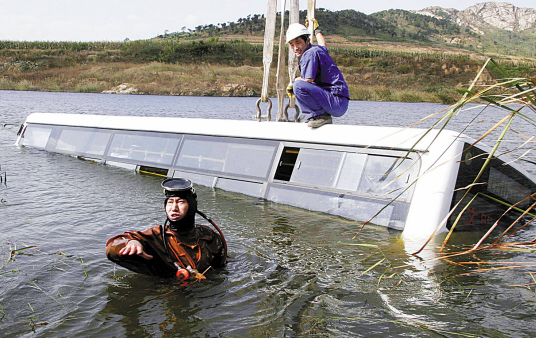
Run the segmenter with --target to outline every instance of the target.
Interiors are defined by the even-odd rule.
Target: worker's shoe
[[[308,120],[308,126],[312,128],[317,128],[323,125],[328,124],[332,124],[332,119],[331,115],[327,113],[322,113],[324,114],[318,115],[313,117]]]

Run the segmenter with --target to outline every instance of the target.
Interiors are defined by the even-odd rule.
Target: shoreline
[[[262,84],[262,67],[242,66],[237,67],[216,65],[184,65],[153,62],[148,64],[114,63],[100,63],[28,72],[11,72],[0,77],[0,90],[59,92],[100,93],[130,95],[209,96],[220,97],[260,97]],[[434,89],[422,88],[403,79],[404,76],[398,76],[396,82],[387,83],[377,76],[373,77],[362,74],[353,74],[352,68],[342,66],[342,70],[350,89],[351,100],[372,101],[454,103],[460,96],[453,87],[440,86]],[[275,97],[275,71],[271,73],[269,97]],[[390,82],[388,74],[382,74]]]
[[[115,93],[154,95],[204,96],[225,97],[260,97],[263,80],[262,49],[246,42],[220,42],[216,41],[181,43],[150,41],[139,41],[131,43],[108,44],[32,43],[0,49],[0,90],[26,90],[50,92]],[[330,49],[330,54],[341,70],[350,89],[350,100],[397,102],[426,102],[448,104],[456,103],[463,95],[457,89],[468,87],[485,63],[485,59],[473,57],[468,54],[413,49],[392,50],[372,49],[335,46]],[[528,77],[536,71],[536,64],[501,61],[501,65],[513,77]],[[497,69],[487,69],[480,78],[481,85],[503,76]],[[269,83],[269,96],[276,97],[275,83],[276,63],[272,62]],[[285,82],[288,83],[288,75],[285,71]]]

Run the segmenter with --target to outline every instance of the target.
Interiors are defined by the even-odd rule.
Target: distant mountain
[[[444,20],[456,24],[477,34],[476,39],[465,39],[461,36],[449,41],[463,48],[475,50],[484,53],[493,53],[503,55],[515,55],[536,58],[536,9],[528,8],[520,8],[508,3],[486,2],[476,4],[461,11],[452,8],[430,7],[412,13],[428,16],[440,20]],[[448,39],[443,39],[448,42]]]
[[[514,32],[528,31],[536,32],[536,9],[528,8],[520,8],[508,3],[486,2],[476,4],[466,9],[461,11],[451,8],[444,8],[435,6],[426,8],[419,11],[412,11],[415,13],[430,16],[439,19],[444,19],[452,22],[464,27],[467,27],[478,34],[485,35],[490,29],[494,28]]]

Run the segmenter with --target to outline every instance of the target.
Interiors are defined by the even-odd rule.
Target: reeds
[[[381,249],[378,245],[362,243],[345,243],[339,242],[340,244],[350,246],[355,246],[371,248],[374,252],[359,262],[364,265],[366,262],[370,261],[374,262],[360,274],[365,275],[379,266],[386,267],[385,271],[381,275],[378,280],[377,284],[379,288],[382,281],[387,280],[393,281],[392,287],[395,288],[404,282],[401,275],[396,271],[390,271],[393,266],[388,257]],[[373,258],[379,256],[379,260],[373,260]],[[393,282],[396,280],[396,283]]]
[[[472,183],[464,188],[464,193],[462,199],[451,209],[449,217],[454,220],[440,250],[441,256],[435,260],[444,260],[457,265],[477,268],[460,276],[478,273],[490,272],[508,269],[525,268],[536,266],[536,262],[497,262],[483,261],[478,258],[477,253],[486,252],[536,252],[536,238],[529,241],[517,242],[508,242],[508,240],[536,219],[533,210],[536,206],[536,193],[532,195],[525,193],[525,198],[511,205],[507,205],[506,211],[489,227],[482,237],[468,249],[464,251],[447,253],[449,241],[461,218],[481,192],[471,192],[480,185],[492,184],[481,180],[483,172],[493,159],[509,155],[512,159],[504,162],[527,161],[535,165],[530,153],[535,149],[534,136],[527,136],[512,129],[512,121],[520,119],[528,126],[536,126],[535,120],[536,106],[536,79],[521,77],[509,77],[508,73],[494,60],[489,59],[468,88],[459,90],[463,93],[462,99],[445,112],[429,130],[437,128],[442,130],[454,119],[462,113],[462,108],[473,103],[483,103],[482,110],[479,116],[484,115],[486,107],[493,107],[501,109],[505,114],[503,118],[493,123],[468,149],[486,139],[491,145],[491,151],[483,155],[482,166]],[[501,78],[487,84],[480,80],[486,66],[491,72],[502,74]],[[515,210],[519,216],[505,228],[499,228],[499,223],[505,221],[505,216]],[[519,139],[516,143],[509,140],[509,149],[504,150],[502,146],[506,139],[506,135],[511,132],[515,132]],[[533,282],[514,286],[527,287],[536,286],[536,281],[532,272],[530,272]],[[503,187],[520,191],[504,182]],[[442,224],[438,224],[438,231],[448,221],[445,219]],[[459,261],[463,257],[472,258],[467,261]],[[420,253],[431,239],[419,250],[415,254]],[[519,207],[524,202],[528,207]]]
[[[34,256],[42,253],[39,249],[39,245],[29,245],[20,247],[16,244],[11,243],[7,243],[7,250],[6,254],[7,258],[0,263],[0,278],[4,284],[6,280],[12,280],[21,282],[25,280],[26,274],[23,266],[17,265],[16,256],[21,255]],[[39,295],[42,295],[53,301],[64,309],[67,309],[66,305],[59,299],[63,297],[59,291],[55,295],[39,284],[39,280],[35,279],[29,282],[24,282],[29,288],[38,291],[38,295],[31,299],[34,302],[40,302]],[[20,322],[27,322],[34,333],[38,327],[47,325],[52,323],[40,318],[40,314],[34,310],[31,302],[26,302],[30,312],[29,318],[20,320]],[[59,255],[58,261],[69,268],[73,266],[63,261],[64,257],[71,260],[76,258],[72,255],[67,255],[60,250],[52,255]],[[2,322],[8,314],[9,309],[4,308],[0,303],[0,322]],[[76,255],[82,267],[85,277],[89,276],[81,256]],[[57,270],[61,273],[66,271],[64,269],[56,267],[56,262],[48,265],[51,270]],[[16,265],[8,270],[7,268],[12,265]],[[69,319],[62,319],[60,323],[65,321]],[[44,255],[50,255],[44,252]],[[50,315],[47,312],[46,316]]]
[[[1,163],[0,165],[0,183],[4,185],[7,185],[7,174],[6,172],[1,170]]]
[[[520,161],[536,164],[536,160],[531,157],[531,152],[536,148],[534,136],[528,136],[513,129],[512,125],[513,119],[520,120],[529,126],[536,127],[536,79],[525,77],[509,77],[507,71],[492,59],[488,59],[468,88],[459,90],[463,95],[461,100],[449,108],[425,118],[410,127],[435,117],[439,119],[428,129],[428,133],[437,128],[440,132],[459,115],[463,114],[462,109],[469,104],[477,103],[482,104],[479,116],[485,115],[486,108],[493,107],[501,109],[505,114],[503,118],[492,123],[465,152],[475,145],[485,140],[492,145],[490,153],[485,153],[482,166],[471,184],[463,188],[464,195],[427,241],[414,255],[418,255],[431,241],[449,220],[453,220],[450,229],[439,251],[439,256],[428,261],[442,260],[452,264],[476,269],[460,274],[456,277],[480,273],[517,269],[526,269],[536,266],[536,262],[485,261],[479,258],[478,254],[495,252],[530,253],[536,252],[536,238],[528,241],[508,241],[536,219],[536,192],[525,193],[514,187],[499,183],[503,188],[512,189],[525,194],[524,198],[513,204],[508,204],[490,196],[486,196],[505,206],[506,210],[487,230],[484,235],[466,250],[448,252],[448,243],[461,218],[471,205],[474,199],[483,193],[477,192],[469,194],[475,187],[492,183],[481,181],[482,174],[493,159],[502,158],[506,155],[510,156],[511,160],[504,160],[505,164]],[[536,294],[536,272],[527,272],[531,279],[529,283],[509,286],[527,288]],[[492,83],[482,81],[482,76],[487,66],[492,72],[503,76]],[[517,212],[518,217],[505,228],[498,228],[499,222],[506,220],[505,216],[513,211]],[[510,149],[505,150],[501,146],[510,131],[519,137],[515,143],[509,140]],[[410,266],[408,265],[387,268],[382,276]],[[381,259],[367,271],[380,265],[385,259]],[[359,235],[364,226],[374,218],[365,222],[354,238]],[[529,206],[521,207],[522,202]],[[459,261],[467,257],[468,261]]]

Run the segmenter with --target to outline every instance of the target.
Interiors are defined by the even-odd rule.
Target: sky
[[[234,22],[251,14],[266,14],[267,0],[90,0],[0,0],[0,40],[23,41],[115,41],[149,39],[166,32],[179,32],[184,27],[191,29],[201,25]],[[461,0],[409,0],[403,1],[381,0],[370,1],[348,0],[316,0],[316,8],[324,8],[332,11],[352,9],[368,14],[390,9],[418,10],[431,6],[438,6],[460,10],[485,1]],[[536,8],[535,0],[502,0],[521,8]],[[307,0],[300,0],[300,9],[307,9]],[[282,10],[279,4],[278,11]]]

